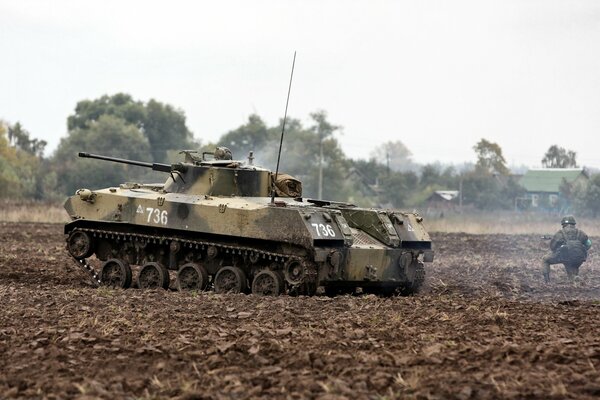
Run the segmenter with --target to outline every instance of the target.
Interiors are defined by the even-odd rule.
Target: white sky
[[[293,51],[298,50],[289,114],[309,124],[308,114],[320,108],[328,111],[331,122],[345,127],[338,137],[348,157],[367,157],[375,146],[387,140],[402,140],[419,163],[474,161],[473,145],[482,137],[500,144],[509,164],[539,165],[545,151],[554,143],[577,152],[580,164],[600,168],[600,2],[594,0],[396,1],[186,1],[0,1],[0,118],[12,123],[20,121],[33,137],[47,139],[50,153],[66,133],[66,120],[78,101],[123,91],[140,100],[156,99],[182,109],[196,138],[211,142],[245,122],[249,114],[256,112],[273,126],[283,114]]]

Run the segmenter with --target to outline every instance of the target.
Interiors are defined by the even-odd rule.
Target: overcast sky
[[[595,0],[409,1],[189,1],[0,1],[0,118],[12,123],[20,121],[33,136],[47,140],[50,153],[66,133],[66,120],[78,101],[123,91],[144,102],[153,98],[182,109],[195,136],[204,141],[215,141],[224,133],[244,123],[251,113],[257,113],[273,126],[283,114],[293,51],[298,53],[288,114],[309,124],[309,113],[322,108],[328,112],[331,122],[345,127],[338,137],[347,156],[368,157],[375,146],[387,140],[402,140],[412,152],[415,162],[474,162],[473,146],[481,137],[499,143],[509,164],[538,166],[549,145],[556,144],[576,151],[581,165],[600,167],[600,2]]]

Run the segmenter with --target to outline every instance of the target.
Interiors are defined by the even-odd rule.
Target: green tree
[[[150,155],[146,154],[142,159],[157,162],[167,162],[167,155],[169,150],[178,150],[187,149],[195,145],[192,135],[186,125],[186,119],[183,111],[176,109],[170,105],[162,103],[152,99],[145,104],[140,101],[135,101],[129,94],[119,93],[112,96],[105,95],[95,100],[84,100],[77,103],[74,114],[68,117],[67,122],[68,130],[72,131],[76,129],[87,129],[103,115],[109,115],[120,119],[126,124],[134,126],[148,139]]]
[[[10,125],[0,121],[0,188],[0,198],[13,199],[40,199],[44,196],[41,190],[41,183],[44,176],[45,172],[40,166],[42,161],[41,154],[45,145],[44,141],[30,138],[30,134],[18,123]]]
[[[451,189],[458,188],[458,176],[454,168],[450,166],[442,169],[442,166],[438,164],[426,164],[421,169],[419,183],[421,187],[436,186],[447,189]]]
[[[274,129],[268,129],[264,121],[257,114],[253,114],[248,117],[248,122],[235,129],[228,132],[219,139],[218,145],[228,147],[232,152],[235,159],[240,159],[247,155],[249,151],[253,151],[262,155],[272,152],[272,147],[276,144],[276,140],[280,137]]]
[[[547,151],[544,156],[542,160],[542,165],[547,168],[573,168],[577,167],[576,156],[576,152],[569,150],[563,148],[556,145],[552,145]]]
[[[477,157],[476,169],[493,174],[508,175],[509,171],[506,165],[506,161],[503,156],[501,147],[496,143],[490,142],[485,139],[481,139],[474,147]]]
[[[483,173],[476,169],[463,175],[463,203],[473,205],[478,208],[484,210],[509,209],[514,207],[515,198],[524,194],[525,189],[519,185],[515,178],[511,176],[494,175],[487,173]]]
[[[152,99],[145,105],[145,117],[142,131],[147,138],[149,142],[153,160],[157,162],[167,162],[167,150],[182,150],[196,147],[191,133],[186,125],[186,118],[183,111],[174,109],[171,105],[161,103]]]
[[[8,127],[8,135],[9,145],[11,145],[18,149],[39,157],[42,157],[47,142],[43,140],[39,140],[34,138],[30,138],[30,133],[22,127],[22,125],[18,122],[13,125]]]
[[[74,114],[69,116],[67,120],[67,126],[69,131],[76,129],[84,129],[89,127],[91,123],[95,122],[103,115],[111,115],[119,118],[141,129],[143,127],[145,119],[145,111],[143,103],[139,101],[134,101],[130,95],[122,93],[118,93],[112,96],[104,95],[97,99],[93,100],[83,100],[77,103]]]
[[[575,200],[575,207],[580,213],[597,217],[600,213],[600,174],[591,175],[590,181],[585,185],[581,186],[576,186],[573,188]]]
[[[9,141],[6,136],[7,130],[4,124],[0,122],[0,186],[2,189],[0,192],[0,198],[20,198],[22,195],[22,189],[20,185],[20,181],[14,164],[17,158],[15,149],[9,146]]]
[[[464,204],[471,204],[481,209],[491,210],[504,208],[507,209],[513,207],[515,197],[524,193],[524,189],[520,186],[514,177],[510,176],[502,151],[499,145],[482,138],[474,147],[477,157],[477,162],[474,170],[462,175],[462,196]]]
[[[355,159],[349,160],[352,169],[356,171],[360,178],[366,184],[373,186],[379,183],[379,178],[389,173],[385,165],[374,158],[370,158],[369,160],[359,159]]]
[[[95,121],[91,122],[83,128],[76,128],[70,131],[68,137],[62,139],[53,157],[56,172],[59,178],[59,190],[65,194],[71,194],[77,189],[83,187],[94,189],[119,184],[123,182],[139,179],[147,174],[147,170],[139,167],[113,163],[103,161],[78,158],[77,154],[82,151],[109,155],[115,157],[142,160],[146,158],[150,148],[148,140],[139,129],[120,118],[113,115],[102,115]]]
[[[499,195],[501,192],[501,186],[497,177],[475,170],[468,173],[464,174],[462,187],[463,191],[463,204],[470,204],[480,209],[491,210],[502,208],[503,200]]]
[[[395,208],[406,206],[407,200],[415,189],[418,182],[418,178],[416,174],[412,172],[403,173],[401,172],[391,172],[390,174],[386,174],[380,178],[379,182],[381,187],[380,202],[381,205],[390,205]]]

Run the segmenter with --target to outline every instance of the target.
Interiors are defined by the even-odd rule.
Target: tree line
[[[36,139],[20,124],[0,123],[0,183],[4,189],[0,193],[0,198],[58,201],[81,187],[97,188],[117,185],[125,181],[159,182],[166,178],[163,174],[138,167],[79,158],[76,154],[81,151],[149,162],[170,163],[179,161],[179,150],[213,151],[216,146],[228,146],[236,159],[244,159],[253,151],[256,164],[275,170],[282,122],[269,127],[259,115],[250,115],[245,123],[227,132],[215,143],[196,140],[187,126],[184,111],[155,100],[139,101],[126,94],[120,94],[79,101],[67,121],[68,132],[52,155],[44,156],[46,141]],[[436,190],[462,190],[462,204],[484,210],[507,209],[514,207],[514,199],[525,192],[515,176],[511,174],[498,144],[482,139],[472,147],[478,162],[460,169],[439,164],[420,165],[413,162],[410,150],[400,141],[390,141],[377,146],[368,159],[353,159],[346,156],[340,145],[341,127],[329,121],[326,111],[320,110],[311,113],[308,125],[293,117],[287,120],[281,160],[280,171],[293,175],[303,182],[304,196],[351,202],[361,206],[418,207]],[[587,188],[561,188],[581,210],[590,209],[590,204],[600,201],[600,178],[593,176]],[[575,153],[557,146],[551,146],[544,156],[541,163],[546,167],[561,168],[577,166]]]

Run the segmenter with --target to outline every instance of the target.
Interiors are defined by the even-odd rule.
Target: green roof
[[[544,169],[530,169],[522,176],[519,182],[528,192],[551,192],[558,193],[563,179],[570,183],[574,182],[576,180],[581,176],[588,177],[582,168],[546,168]]]

